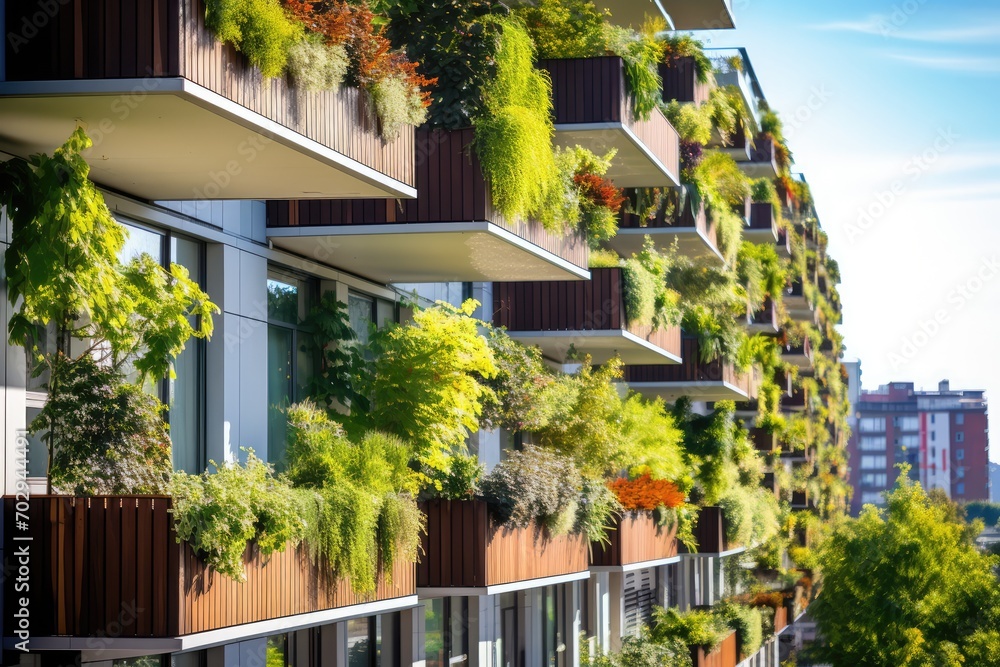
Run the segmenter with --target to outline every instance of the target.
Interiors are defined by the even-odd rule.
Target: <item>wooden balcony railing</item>
[[[674,100],[684,103],[693,103],[699,106],[708,100],[711,90],[710,85],[698,81],[695,59],[691,57],[682,57],[673,59],[668,63],[662,63],[659,67],[659,71],[663,84],[663,99],[668,102]]]
[[[571,233],[563,236],[547,231],[538,221],[508,220],[495,209],[479,159],[472,147],[474,138],[472,128],[451,131],[421,129],[416,132],[417,153],[415,183],[418,198],[410,200],[382,199],[361,199],[269,201],[267,205],[267,227],[379,225],[413,223],[490,222],[547,251],[580,267],[587,267],[588,246],[581,233]]]
[[[15,592],[15,578],[5,578],[4,593],[6,600],[29,596],[32,636],[104,637],[112,633],[124,638],[171,638],[249,623],[415,595],[417,582],[414,563],[396,563],[390,577],[380,576],[374,596],[354,594],[349,583],[321,563],[314,563],[304,547],[290,547],[265,559],[251,546],[244,557],[246,581],[241,583],[211,570],[186,543],[178,543],[173,529],[170,498],[159,496],[117,496],[101,497],[35,496],[29,502],[28,521],[30,542],[15,541],[13,529],[4,536],[8,564],[18,546],[30,545],[31,592]],[[15,499],[4,498],[5,526],[15,526]]]
[[[655,330],[652,326],[628,323],[625,309],[625,285],[621,268],[591,268],[591,281],[562,281],[494,283],[493,294],[493,321],[496,326],[502,326],[513,332],[602,331],[627,331],[674,355],[680,355],[681,334],[679,327]]]
[[[552,83],[555,122],[556,126],[623,124],[674,177],[679,177],[679,135],[660,111],[655,110],[648,120],[636,119],[622,59],[616,56],[591,58],[541,60],[538,65],[549,73]]]
[[[692,647],[691,652],[693,667],[736,667],[739,661],[736,636],[735,631],[723,640],[720,645],[710,652],[706,651],[704,647]]]
[[[751,203],[749,222],[749,228],[753,230],[776,230],[776,221],[773,209],[773,204],[767,203],[755,203]]]
[[[767,327],[771,333],[776,333],[781,325],[778,316],[778,310],[773,300],[767,297],[761,309],[751,313],[749,319],[749,324],[754,325],[759,325],[762,327]]]
[[[776,635],[782,632],[788,625],[788,608],[785,606],[781,606],[774,609],[774,634]]]
[[[430,500],[422,503],[421,507],[427,518],[427,528],[422,540],[423,551],[417,569],[417,586],[432,588],[481,588],[588,571],[588,542],[583,535],[568,535],[552,536],[543,528],[532,526],[525,528],[498,527],[490,516],[485,502],[478,500],[458,501]]]
[[[597,567],[619,567],[671,558],[677,555],[676,527],[668,528],[657,526],[651,511],[628,512],[614,523],[613,530],[608,532],[609,543],[592,543],[591,565]]]
[[[755,138],[751,153],[751,162],[758,163],[767,163],[765,164],[775,163],[776,158],[774,138],[766,134],[760,134]]]
[[[764,453],[768,453],[773,451],[779,447],[778,438],[776,434],[763,428],[755,427],[749,430],[751,442],[757,450]]]
[[[726,537],[726,527],[728,522],[721,507],[702,507],[699,511],[699,515],[695,535],[698,545],[698,553],[709,554],[724,553],[741,545],[730,545]]]
[[[755,395],[756,389],[754,378],[751,373],[739,373],[731,363],[718,359],[708,362],[702,362],[700,354],[700,345],[696,337],[682,333],[681,350],[682,364],[670,366],[642,365],[626,366],[625,381],[631,383],[694,383],[717,382],[724,383],[744,392],[749,396]]]
[[[376,130],[369,103],[358,89],[344,86],[335,91],[306,92],[290,85],[285,77],[266,79],[234,47],[220,43],[205,25],[205,0],[75,0],[73,4],[54,3],[58,10],[50,19],[37,4],[5,2],[6,26],[31,25],[36,34],[24,43],[6,40],[6,81],[90,80],[132,78],[155,82],[157,78],[182,77],[228,100],[403,183],[413,184],[414,134],[410,127],[395,141],[385,142]],[[135,96],[149,94],[145,83]],[[124,114],[130,110],[122,103]]]

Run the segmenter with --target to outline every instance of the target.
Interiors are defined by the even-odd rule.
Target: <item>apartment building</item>
[[[912,382],[894,382],[881,386],[876,390],[862,390],[853,408],[857,424],[850,440],[851,482],[855,490],[851,511],[858,512],[863,504],[882,504],[882,492],[892,487],[899,472],[896,466],[901,463],[911,465],[910,476],[928,489],[939,488],[956,501],[988,500],[990,492],[988,473],[989,448],[988,427],[988,402],[982,390],[954,390],[945,379],[939,383],[937,391],[916,390]]]
[[[571,369],[573,353],[589,355],[599,365],[621,357],[627,388],[671,403],[689,397],[695,413],[711,414],[718,401],[753,401],[761,372],[704,355],[699,338],[676,327],[655,328],[628,322],[621,267],[590,267],[588,242],[578,231],[559,236],[535,220],[509,219],[494,208],[470,130],[405,129],[393,140],[381,138],[356,87],[307,93],[285,78],[264,79],[236,50],[219,42],[206,25],[203,0],[159,0],[148,7],[107,0],[70,7],[0,2],[3,32],[14,34],[0,60],[0,158],[15,159],[53,150],[78,126],[91,135],[90,173],[117,221],[130,230],[124,259],[145,252],[165,266],[181,263],[220,307],[211,341],[192,341],[176,362],[176,378],[161,383],[176,470],[200,472],[212,461],[245,461],[245,448],[276,464],[284,454],[287,425],[278,407],[305,397],[311,365],[302,352],[302,319],[325,292],[347,305],[353,330],[363,339],[370,326],[406,320],[408,295],[457,303],[471,297],[483,304],[477,317],[505,327],[516,340],[540,347],[550,366]],[[427,523],[419,563],[395,563],[371,595],[362,595],[299,551],[247,555],[245,584],[216,573],[173,536],[169,497],[45,497],[46,445],[32,436],[27,455],[31,490],[30,653],[18,651],[20,595],[9,577],[3,595],[4,664],[47,665],[230,667],[333,665],[345,667],[579,667],[583,652],[615,651],[649,619],[654,604],[687,609],[711,605],[730,593],[728,574],[742,570],[747,544],[731,543],[722,509],[702,507],[697,527],[698,551],[689,553],[648,518],[622,518],[607,545],[596,549],[579,534],[547,538],[530,529],[495,530],[484,502],[422,504]],[[663,112],[637,121],[621,57],[540,61],[552,81],[556,146],[586,145],[596,153],[617,151],[607,177],[623,188],[681,189],[681,139]],[[706,203],[655,212],[651,221],[623,211],[617,236],[604,245],[624,259],[641,250],[646,236],[659,248],[723,267],[727,261]],[[748,122],[711,141],[754,179],[780,176],[775,140],[761,129],[763,95],[745,50],[709,53],[711,58],[743,64],[719,72],[715,86],[734,86],[751,111]],[[30,376],[24,349],[8,346],[2,365],[5,494],[18,490],[18,438],[48,400],[43,379]],[[818,251],[817,223],[787,200],[787,228],[774,204],[748,199],[741,212],[743,237],[791,257],[793,238]],[[732,28],[729,1],[616,2],[611,16],[623,25],[638,25],[645,14],[659,14],[676,30]],[[665,99],[696,105],[712,94],[688,58],[662,70]],[[792,322],[818,319],[811,289],[827,279],[821,267],[791,278],[783,300]],[[789,322],[773,301],[745,318],[747,332],[778,337]],[[509,432],[474,433],[472,447],[486,466],[498,463],[512,446]],[[778,665],[777,636],[791,620],[781,607],[767,643],[741,665]],[[813,359],[808,339],[784,346],[784,360],[805,370]],[[4,563],[12,564],[14,504],[4,514]],[[736,639],[732,634],[711,659],[736,667]],[[808,456],[791,450],[776,459],[789,468]],[[797,411],[791,383],[784,411]],[[3,224],[4,249],[11,243],[9,224]],[[3,300],[4,322],[14,309]]]

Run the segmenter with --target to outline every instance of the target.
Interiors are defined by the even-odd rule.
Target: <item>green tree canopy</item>
[[[825,543],[820,555],[824,579],[823,591],[811,611],[825,640],[818,658],[833,665],[882,667],[955,665],[1000,666],[1000,584],[995,574],[998,558],[978,551],[970,541],[968,528],[943,505],[930,499],[920,486],[911,482],[904,468],[893,491],[888,494],[885,510],[866,505],[860,517],[840,525]]]

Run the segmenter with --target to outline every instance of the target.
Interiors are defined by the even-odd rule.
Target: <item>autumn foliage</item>
[[[595,205],[606,208],[614,212],[618,211],[626,199],[621,189],[617,188],[608,178],[592,173],[579,173],[574,176],[574,182],[578,188],[581,195]]]
[[[619,478],[609,483],[609,487],[616,495],[626,510],[632,511],[643,510],[653,510],[661,506],[669,508],[676,508],[684,502],[684,495],[673,482],[662,480],[655,480],[647,473],[633,479]]]

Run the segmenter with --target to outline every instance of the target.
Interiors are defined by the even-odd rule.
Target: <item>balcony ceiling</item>
[[[605,154],[612,149],[617,151],[607,175],[617,187],[670,187],[680,185],[676,163],[672,168],[662,162],[630,131],[621,123],[599,123],[590,125],[566,124],[557,125],[554,140],[556,145],[567,148],[580,145],[599,155]]]
[[[739,166],[746,176],[752,179],[766,178],[773,179],[778,176],[778,170],[775,162],[752,161],[744,162],[738,160]]]
[[[721,381],[656,382],[629,382],[629,387],[647,397],[659,397],[668,403],[672,403],[684,396],[690,397],[692,401],[714,402],[719,401],[747,401],[749,397],[747,391],[735,385]]]
[[[0,149],[22,158],[37,152],[49,152],[61,145],[78,125],[83,126],[96,144],[84,154],[91,167],[91,178],[99,184],[146,200],[239,199],[299,199],[361,197],[415,198],[415,189],[189,82],[179,79],[156,79],[156,92],[135,92],[134,80],[19,82],[0,83]]]
[[[725,263],[722,255],[707,237],[695,228],[648,227],[646,228],[620,228],[615,237],[606,242],[607,246],[623,257],[629,257],[642,251],[645,236],[649,235],[660,250],[669,251],[676,241],[679,254],[690,258],[711,260],[721,266]]]
[[[508,331],[509,335],[525,345],[536,346],[542,350],[544,356],[560,363],[565,361],[571,346],[579,353],[590,355],[594,364],[598,365],[606,363],[618,354],[627,365],[679,364],[681,360],[677,354],[663,349],[630,332],[622,330],[581,330],[579,331],[546,331],[530,332]]]
[[[735,22],[730,0],[659,0],[673,24],[675,30],[710,30],[735,28]]]
[[[486,222],[453,223],[449,222],[326,226],[272,227],[267,230],[268,238],[275,246],[316,261],[382,283],[402,282],[503,281],[515,280],[534,281],[590,279],[588,271],[497,226]]]

